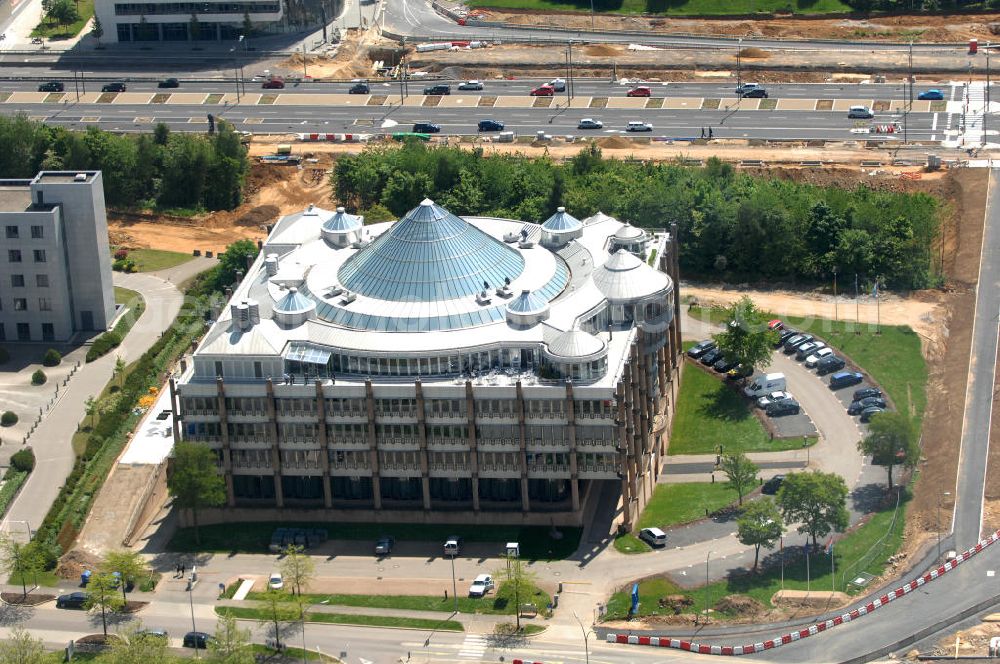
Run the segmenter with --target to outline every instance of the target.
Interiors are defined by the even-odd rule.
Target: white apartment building
[[[107,43],[160,42],[237,41],[244,30],[244,23],[247,17],[256,28],[279,21],[283,18],[282,0],[241,0],[182,2],[166,2],[162,0],[95,0],[95,13],[100,20],[104,33],[102,41]]]

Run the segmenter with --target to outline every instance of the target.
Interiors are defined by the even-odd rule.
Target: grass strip
[[[17,493],[26,481],[28,477],[29,473],[25,471],[18,471],[11,467],[5,475],[2,487],[0,487],[0,517],[5,515]]]
[[[382,627],[389,627],[464,632],[464,626],[459,621],[402,617],[329,613],[312,613],[306,612],[306,622],[315,623],[337,624]],[[238,607],[216,607],[216,613],[221,616],[232,616],[239,619],[248,619],[264,621],[268,620],[267,610],[261,609]]]
[[[621,553],[629,555],[633,554],[646,553],[652,550],[648,544],[631,533],[625,533],[615,538],[613,543],[615,549]]]
[[[728,488],[723,480],[713,483],[695,483],[661,484],[657,485],[651,498],[640,516],[638,528],[656,527],[664,529],[700,519],[723,508],[735,503],[737,498],[736,493]]]
[[[150,272],[175,267],[193,259],[192,255],[180,252],[144,248],[128,250],[128,258],[134,261],[138,272]]]
[[[723,3],[712,0],[673,0],[669,2],[662,0],[622,0],[616,3],[599,8],[599,13],[615,15],[644,14],[678,16],[730,16],[744,18],[749,14],[792,13],[802,15],[820,15],[832,13],[850,13],[855,10],[840,0],[729,0]],[[536,11],[576,11],[589,14],[593,7],[584,0],[473,0],[464,4],[471,8],[491,8]]]

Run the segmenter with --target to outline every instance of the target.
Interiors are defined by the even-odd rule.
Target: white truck
[[[744,388],[744,394],[748,397],[755,399],[775,391],[781,391],[786,389],[786,376],[782,373],[769,373],[758,376],[754,379],[749,386]]]

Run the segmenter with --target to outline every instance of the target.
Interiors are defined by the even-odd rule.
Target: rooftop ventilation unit
[[[267,255],[265,262],[265,268],[268,276],[275,276],[278,272],[279,267],[278,254],[272,253]]]
[[[250,299],[246,299],[236,303],[231,304],[231,311],[234,327],[242,331],[248,330],[260,322],[259,305],[255,300]]]
[[[84,173],[77,173],[74,177],[74,181],[77,182],[86,182],[88,176]]]

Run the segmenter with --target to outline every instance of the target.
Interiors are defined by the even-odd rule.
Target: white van
[[[457,557],[461,551],[462,537],[454,535],[447,538],[444,544],[444,557]]]
[[[661,529],[654,527],[645,528],[640,531],[640,538],[648,543],[652,547],[662,547],[666,545],[667,541],[667,536]]]
[[[744,388],[744,393],[747,397],[756,398],[763,396],[772,392],[785,390],[786,386],[786,376],[782,373],[770,373],[757,376],[750,385]]]

